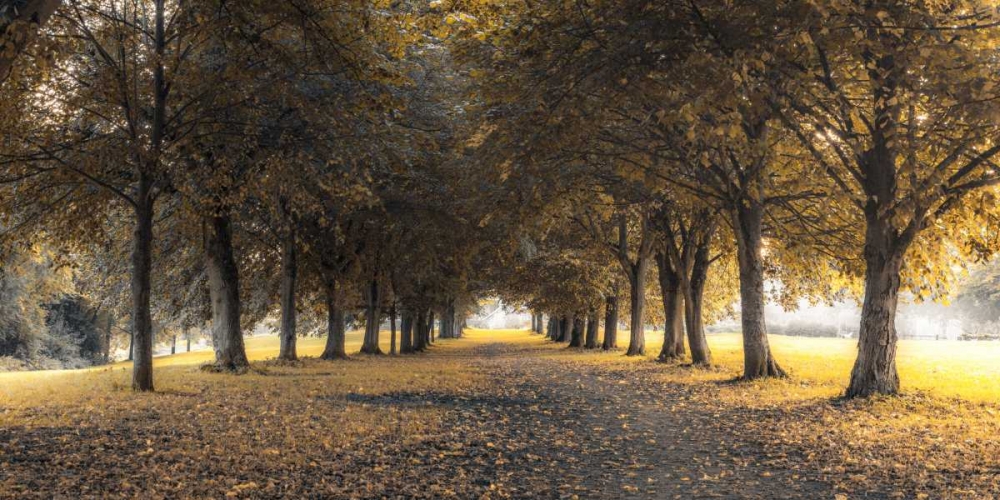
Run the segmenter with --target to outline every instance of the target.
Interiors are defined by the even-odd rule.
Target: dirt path
[[[499,486],[517,498],[528,495],[555,498],[577,495],[581,498],[798,498],[834,497],[831,488],[800,476],[800,472],[770,470],[756,464],[756,447],[737,436],[717,433],[715,423],[720,415],[687,403],[690,398],[683,387],[660,385],[632,378],[629,373],[592,364],[568,362],[541,357],[530,348],[508,344],[490,344],[477,350],[477,367],[493,377],[497,400],[504,403],[490,419],[497,418],[497,441],[531,442],[530,451],[512,454],[497,472]],[[479,421],[479,425],[492,426],[492,421]]]

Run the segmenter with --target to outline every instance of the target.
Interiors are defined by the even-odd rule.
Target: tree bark
[[[207,218],[206,225],[205,255],[212,310],[212,335],[215,352],[215,368],[219,370],[239,372],[246,371],[249,367],[240,326],[239,272],[233,249],[231,219],[227,214]]]
[[[414,337],[413,350],[417,352],[425,350],[427,346],[426,339],[426,330],[427,326],[426,319],[426,314],[425,310],[421,309],[417,312],[413,328],[414,330]]]
[[[574,326],[574,318],[572,314],[568,315],[562,317],[560,324],[560,337],[556,340],[559,342],[569,342],[571,339],[572,333]]]
[[[770,351],[764,315],[764,290],[762,244],[763,206],[754,200],[746,200],[734,209],[733,226],[736,235],[740,282],[741,316],[744,358],[744,379],[749,380],[770,377],[785,377],[785,373],[777,363]]]
[[[630,341],[626,355],[630,356],[645,355],[644,321],[645,293],[646,277],[648,273],[649,257],[640,255],[636,263],[633,267],[633,271],[629,277],[630,281],[630,302],[631,306],[630,329]]]
[[[104,352],[103,356],[105,364],[110,363],[111,359],[111,347],[112,335],[113,323],[112,314],[109,312],[108,314],[107,325],[105,333]]]
[[[705,334],[703,319],[703,302],[704,288],[707,281],[707,274],[711,262],[709,256],[710,247],[707,242],[704,244],[700,244],[695,252],[690,277],[687,282],[684,299],[686,325],[693,366],[706,366],[711,364],[711,354]]]
[[[403,354],[408,354],[413,353],[413,317],[412,312],[408,309],[404,308],[401,321],[401,329],[400,352]]]
[[[394,300],[390,308],[390,344],[390,354],[394,355],[397,354],[396,331],[396,318],[397,314],[395,301]]]
[[[428,314],[428,345],[433,344],[434,340],[435,330],[435,314],[433,310],[430,310]]]
[[[286,236],[282,246],[282,279],[280,289],[281,320],[280,327],[280,346],[278,359],[285,360],[297,360],[296,343],[297,339],[296,328],[296,318],[295,301],[297,274],[297,255],[294,229]]]
[[[603,350],[617,349],[618,304],[618,296],[606,296],[605,315],[605,323],[603,343],[602,346]]]
[[[905,246],[896,244],[891,223],[873,214],[866,214],[868,219],[865,240],[864,257],[866,265],[864,302],[862,307],[857,359],[852,370],[851,379],[845,395],[850,398],[871,396],[875,394],[894,395],[899,392],[899,379],[895,361],[897,341],[895,319],[900,283],[900,272]]]
[[[127,361],[134,361],[134,341],[135,337],[134,332],[134,325],[130,330],[129,335],[128,354]]]
[[[361,353],[368,354],[382,354],[379,344],[379,325],[381,317],[379,285],[377,279],[372,279],[369,284],[366,291],[367,304],[366,313],[366,326],[363,344],[361,349]]]
[[[589,314],[587,321],[586,338],[584,346],[587,349],[596,349],[598,346],[598,340],[599,322],[596,309],[592,309]]]
[[[575,316],[572,325],[572,329],[569,347],[574,348],[583,347],[586,326],[584,323],[584,319],[578,316]]]
[[[152,261],[153,229],[153,202],[151,196],[151,181],[145,173],[140,173],[138,194],[135,207],[135,224],[133,236],[131,291],[132,297],[132,336],[130,354],[133,361],[133,371],[132,388],[136,391],[154,391],[153,366],[152,323],[150,306]]]
[[[323,269],[322,274],[327,312],[327,340],[321,358],[325,360],[347,359],[346,340],[344,328],[344,315],[339,303],[336,283],[336,279],[331,269]]]
[[[559,330],[560,324],[560,320],[554,316],[550,316],[548,324],[547,337],[553,341],[557,341],[560,335]]]
[[[686,355],[684,339],[685,334],[684,323],[684,310],[683,295],[681,291],[681,280],[677,271],[671,263],[667,254],[660,252],[656,257],[665,318],[664,333],[664,341],[657,360],[661,361],[680,360]]]
[[[455,338],[454,333],[454,328],[455,324],[454,319],[455,315],[454,300],[449,299],[444,310],[442,312],[442,316],[440,322],[440,329],[439,338]]]

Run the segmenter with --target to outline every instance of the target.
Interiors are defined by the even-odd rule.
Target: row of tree
[[[5,36],[16,43],[17,58],[1,90],[0,199],[5,255],[15,255],[34,244],[44,244],[66,255],[80,293],[106,304],[129,323],[134,356],[133,389],[153,391],[153,324],[185,329],[210,324],[215,370],[241,372],[249,367],[242,332],[272,314],[280,316],[281,359],[296,360],[296,338],[325,317],[328,339],[324,359],[346,357],[344,332],[347,317],[360,310],[367,324],[362,353],[379,353],[379,324],[387,317],[400,318],[400,352],[420,351],[431,341],[431,326],[438,317],[441,337],[458,337],[477,290],[469,275],[476,245],[465,191],[473,180],[462,168],[460,143],[468,120],[460,94],[447,95],[462,79],[451,67],[448,54],[421,25],[426,6],[362,1],[253,2],[142,0],[71,0],[50,3],[52,14],[31,16],[24,7],[6,13]],[[24,27],[35,23],[38,35],[24,38]]]
[[[332,357],[343,355],[343,311],[363,310],[368,324],[362,352],[378,352],[378,325],[385,312],[401,311],[403,329],[420,333],[433,313],[450,325],[481,296],[492,294],[560,319],[556,330],[584,343],[599,311],[627,316],[630,355],[645,354],[644,323],[659,309],[666,328],[661,360],[689,358],[698,366],[712,363],[704,325],[740,304],[745,379],[786,375],[769,349],[763,304],[856,297],[862,302],[859,349],[847,396],[897,393],[895,311],[902,291],[920,300],[946,296],[958,265],[992,257],[998,247],[995,186],[1000,182],[1000,91],[995,84],[1000,17],[986,1],[703,0],[496,3],[476,0],[419,2],[67,0],[51,11],[35,9],[28,23],[44,24],[38,37],[21,37],[24,7],[0,18],[7,42],[0,68],[21,54],[0,93],[2,225],[10,249],[42,240],[81,258],[83,273],[117,278],[106,289],[128,292],[136,349],[134,388],[152,390],[151,329],[154,314],[178,322],[211,320],[218,369],[240,371],[247,365],[240,329],[280,310],[283,358],[295,357],[296,311],[307,304],[327,313]],[[647,290],[660,291],[661,304],[647,304]]]
[[[600,303],[628,295],[631,333],[628,354],[643,354],[645,295],[652,267],[657,268],[667,330],[662,359],[685,356],[684,338],[694,364],[711,363],[703,322],[738,297],[746,379],[785,376],[769,347],[763,311],[768,298],[792,305],[804,297],[822,301],[854,295],[862,302],[858,355],[846,393],[849,397],[897,393],[895,312],[902,291],[919,300],[946,296],[957,266],[992,257],[998,248],[996,186],[1000,181],[1000,89],[997,85],[1000,16],[991,1],[963,0],[924,2],[817,0],[600,1],[590,2],[494,3],[444,0],[436,3],[450,21],[445,27],[457,58],[469,65],[488,116],[483,160],[494,172],[524,226],[525,252],[504,292],[556,317],[591,317]]]

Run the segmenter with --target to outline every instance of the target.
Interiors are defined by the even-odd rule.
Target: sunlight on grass
[[[466,368],[457,362],[438,362],[433,366],[413,366],[424,363],[425,357],[411,356],[398,358],[355,355],[351,360],[327,362],[316,359],[323,351],[327,339],[314,337],[298,338],[297,350],[302,363],[285,366],[266,362],[277,357],[280,341],[276,335],[246,338],[247,354],[254,367],[264,373],[251,373],[243,376],[203,373],[199,367],[214,360],[213,350],[205,350],[154,358],[156,392],[164,394],[186,394],[197,391],[255,390],[257,384],[268,384],[294,376],[322,376],[333,390],[359,392],[386,391],[429,386],[436,381],[446,388],[457,384],[438,380],[445,378],[458,378],[464,381],[473,379]],[[131,391],[131,362],[123,361],[110,365],[78,370],[58,370],[0,373],[0,423],[5,409],[56,406],[60,404],[77,404],[114,398],[123,399],[156,397],[148,395],[133,395]],[[363,331],[347,332],[347,353],[357,353],[362,343]],[[451,339],[435,343],[435,351],[447,356]],[[389,351],[389,332],[382,332],[380,345],[385,353]],[[414,370],[429,372],[425,377],[418,377]]]
[[[903,392],[916,391],[943,398],[956,397],[973,401],[993,402],[1000,401],[1000,342],[972,341],[900,340],[897,361]],[[840,396],[847,385],[856,355],[856,339],[792,337],[779,335],[769,335],[772,351],[780,365],[792,375],[788,380],[756,382],[758,387],[773,389],[769,397],[803,398]],[[691,370],[682,373],[666,372],[664,376],[690,381],[723,380],[736,378],[742,373],[743,359],[741,334],[709,334],[708,340],[716,370]],[[655,359],[662,345],[662,331],[646,330],[646,357],[628,358],[622,355],[629,339],[627,330],[619,332],[618,344],[620,349],[613,353],[590,351],[552,351],[561,357],[605,363],[635,363]],[[528,336],[523,342],[545,342],[542,336]],[[515,341],[518,335],[500,334]],[[553,348],[566,345],[551,344]]]
[[[898,366],[904,391],[920,391],[937,397],[957,397],[974,401],[1000,401],[1000,342],[902,340],[899,344]],[[847,384],[856,353],[856,340],[848,339],[791,337],[770,335],[772,350],[779,362],[792,375],[790,380],[757,383],[778,389],[788,397],[832,397],[838,395]],[[16,401],[24,403],[52,398],[71,399],[74,393],[84,397],[93,391],[126,389],[130,384],[130,363],[126,361],[107,366],[87,369],[0,373],[0,403],[10,406]],[[527,348],[546,347],[561,357],[599,362],[634,363],[656,357],[662,342],[662,331],[647,331],[647,358],[627,358],[619,351],[608,353],[597,351],[563,351],[564,344],[549,343],[543,336],[529,334],[522,330],[469,330],[459,343],[471,345],[498,342],[521,344]],[[739,376],[742,366],[742,340],[739,334],[713,334],[708,337],[717,371],[693,371],[683,378],[691,380],[719,380]],[[195,374],[198,366],[213,361],[213,351],[205,350],[155,358],[158,390],[180,390],[186,378],[200,378]],[[275,358],[278,350],[278,338],[274,336],[246,338],[247,355],[254,363]],[[308,337],[298,339],[298,351],[301,358],[318,357],[324,348],[325,338]],[[347,334],[347,352],[357,352],[360,347],[363,331],[352,331]],[[389,351],[389,332],[382,332],[382,351]],[[629,344],[627,331],[619,335],[619,345],[623,348]],[[437,345],[449,345],[457,341],[439,341]]]

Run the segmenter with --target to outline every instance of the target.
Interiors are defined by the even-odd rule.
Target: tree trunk
[[[899,390],[899,380],[895,362],[897,341],[895,322],[902,259],[905,249],[895,248],[890,222],[868,215],[864,256],[866,265],[864,302],[862,308],[857,357],[846,394],[848,398],[870,396],[876,394],[895,395]]]
[[[617,349],[618,306],[618,296],[608,296],[606,299],[604,337],[602,346],[603,350]]]
[[[108,314],[107,325],[105,333],[104,351],[103,356],[105,364],[110,363],[111,359],[111,346],[112,338],[113,320],[110,311]]]
[[[453,338],[452,332],[454,324],[454,308],[452,300],[448,300],[444,309],[441,314],[439,338]]]
[[[586,340],[584,346],[587,349],[596,349],[598,346],[598,340],[599,322],[597,313],[595,309],[592,309],[588,317],[587,321]]]
[[[379,287],[377,279],[372,279],[368,287],[366,295],[367,300],[366,319],[366,326],[363,345],[360,352],[367,354],[382,354],[379,344],[379,325],[381,317]]]
[[[432,309],[428,314],[428,345],[433,344],[434,340],[435,322],[435,315]]]
[[[630,343],[626,355],[628,356],[645,355],[644,319],[646,277],[650,258],[640,255],[630,278],[631,315],[630,320]]]
[[[569,347],[583,347],[584,339],[584,335],[586,327],[584,323],[584,319],[576,315],[572,323],[572,329]]]
[[[711,364],[711,352],[708,346],[703,323],[703,301],[704,289],[707,279],[707,274],[710,264],[709,254],[710,248],[708,244],[698,246],[693,259],[693,263],[684,296],[685,316],[689,344],[691,352],[692,364],[699,366],[706,366]]]
[[[550,316],[548,326],[547,337],[551,340],[556,342],[560,335],[559,331],[560,321],[554,316]]]
[[[290,231],[282,245],[282,278],[280,290],[281,321],[280,328],[280,346],[278,359],[285,360],[297,360],[296,343],[297,338],[296,329],[296,319],[295,300],[297,273],[297,256],[294,231]]]
[[[562,316],[564,317],[560,320],[560,330],[559,328],[560,335],[557,341],[560,342],[566,342],[570,341],[572,333],[574,322],[573,315]]]
[[[748,200],[739,204],[734,211],[733,229],[736,234],[740,284],[741,316],[744,357],[744,379],[749,380],[768,377],[782,377],[786,376],[770,352],[764,314],[764,291],[762,245],[763,206],[756,201]]]
[[[336,279],[330,269],[324,269],[322,278],[324,287],[327,311],[327,326],[328,336],[321,358],[325,360],[347,359],[346,340],[344,328],[344,315],[339,303],[336,285]]]
[[[394,300],[390,308],[390,354],[394,355],[397,354],[396,339],[396,318],[397,314],[395,301]]]
[[[413,352],[413,317],[412,312],[408,309],[404,308],[401,321],[401,329],[400,352],[403,354],[408,354]]]
[[[132,388],[136,391],[153,391],[153,366],[152,323],[150,306],[152,261],[153,229],[153,203],[151,199],[151,182],[146,174],[140,172],[139,189],[135,211],[136,216],[133,239],[131,288],[132,300],[132,323],[130,349],[130,357],[133,361],[133,373]]]
[[[176,353],[176,345],[177,335],[173,333],[172,337],[171,350],[171,355],[177,354]]]
[[[664,253],[658,253],[656,257],[665,318],[664,333],[664,340],[658,360],[663,361],[678,360],[683,359],[685,353],[684,334],[684,312],[683,295],[681,291],[681,280],[676,269],[672,265],[668,256]]]
[[[186,338],[186,351],[189,352],[191,351],[191,338],[189,333]]]
[[[129,335],[128,354],[127,361],[134,361],[134,341],[135,337],[134,332],[134,325],[130,330]]]
[[[414,330],[414,337],[413,350],[418,352],[425,350],[427,346],[426,341],[426,330],[427,326],[426,319],[426,314],[425,310],[421,309],[417,312],[413,328]]]
[[[231,220],[228,215],[208,217],[206,224],[205,254],[212,309],[212,336],[216,359],[215,366],[217,370],[240,372],[246,371],[249,367],[240,326],[239,273],[233,250]]]
[[[448,324],[448,338],[457,338],[460,336],[457,330],[458,326],[458,321],[455,303],[452,299],[449,303],[447,312]]]

